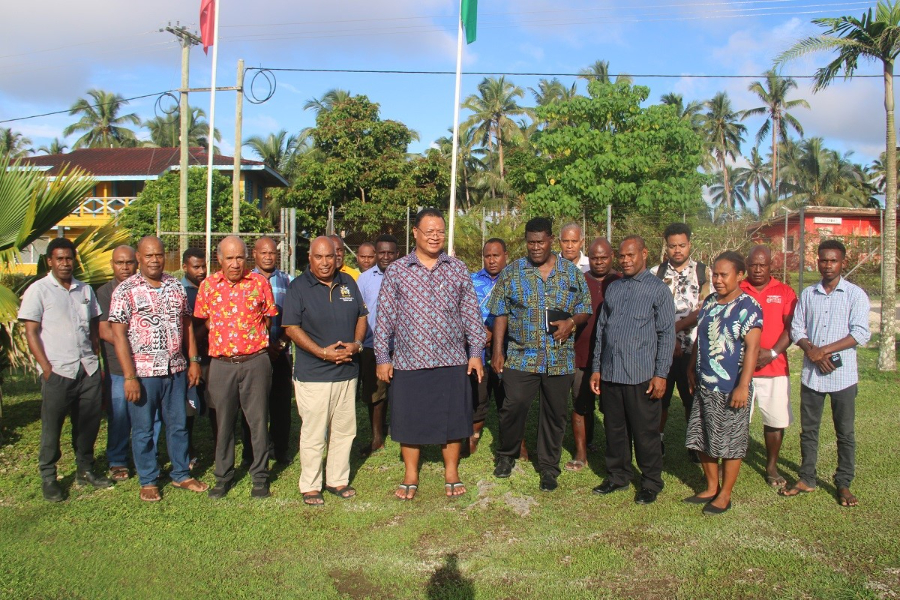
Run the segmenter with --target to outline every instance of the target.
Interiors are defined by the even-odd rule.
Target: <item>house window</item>
[[[785,252],[795,252],[795,238],[792,236],[788,236],[785,240]]]

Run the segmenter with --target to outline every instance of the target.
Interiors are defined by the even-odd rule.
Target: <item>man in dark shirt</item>
[[[109,466],[109,478],[115,481],[121,481],[129,478],[128,458],[131,435],[131,425],[124,390],[124,375],[115,351],[112,329],[108,321],[109,311],[112,295],[117,286],[137,272],[137,261],[134,250],[131,246],[123,245],[114,249],[111,260],[113,279],[97,289],[97,297],[102,313],[99,319],[99,336],[103,342],[101,348],[104,370],[103,392],[106,403],[108,421],[107,440],[107,459]]]
[[[592,446],[594,427],[595,394],[590,388],[591,365],[593,360],[593,350],[596,339],[596,320],[607,286],[621,276],[611,269],[614,252],[607,238],[599,237],[594,240],[589,248],[588,257],[589,269],[585,274],[585,279],[591,295],[592,312],[584,326],[577,330],[575,338],[575,377],[573,383],[573,407],[571,419],[575,450],[573,460],[567,462],[565,466],[566,470],[579,471],[587,464],[587,447]]]
[[[601,391],[606,439],[606,462],[608,477],[592,491],[605,495],[628,487],[633,475],[631,448],[633,438],[636,459],[642,474],[641,489],[634,501],[640,504],[652,504],[662,489],[662,449],[659,442],[658,427],[661,415],[661,399],[665,391],[674,348],[675,311],[670,292],[665,284],[646,269],[647,250],[643,239],[638,236],[627,236],[620,245],[618,256],[623,278],[613,282],[607,289],[598,319],[591,388],[598,395]]]
[[[186,422],[189,444],[190,466],[193,470],[197,460],[197,455],[193,442],[193,434],[195,415],[202,415],[206,410],[210,420],[214,452],[217,433],[215,410],[211,406],[207,383],[209,375],[208,332],[205,321],[194,318],[193,322],[201,369],[201,382],[187,390]],[[187,248],[183,254],[182,269],[184,275],[181,281],[188,299],[188,304],[192,315],[199,287],[207,275],[207,263],[205,252],[198,248]]]

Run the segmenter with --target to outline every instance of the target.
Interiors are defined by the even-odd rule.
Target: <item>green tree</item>
[[[691,128],[689,123],[675,117],[671,109],[662,105],[640,106],[649,96],[649,88],[621,82],[615,85],[592,82],[588,85],[589,97],[578,97],[562,103],[536,109],[539,119],[558,119],[571,123],[543,133],[536,142],[539,155],[544,158],[539,166],[529,161],[523,161],[530,173],[517,173],[515,179],[521,187],[534,186],[525,198],[528,212],[579,219],[585,210],[589,219],[604,220],[606,207],[611,204],[621,213],[638,212],[645,215],[693,212],[702,204],[701,192],[704,176],[697,170],[702,160],[703,149],[702,140]]]
[[[630,75],[624,74],[618,74],[614,82],[610,79],[609,70],[609,61],[597,60],[593,64],[586,68],[580,69],[578,77],[589,82],[596,81],[603,83],[617,83],[621,82],[630,84],[633,83],[633,79]]]
[[[76,101],[69,110],[69,115],[81,117],[78,121],[66,127],[62,133],[66,137],[77,132],[85,133],[73,143],[73,148],[121,147],[133,147],[138,143],[134,131],[124,126],[127,124],[140,125],[140,120],[135,113],[119,114],[127,102],[121,95],[96,89],[88,90],[88,98],[82,98]]]
[[[880,194],[884,194],[887,185],[886,156],[884,152],[882,152],[879,157],[879,158],[873,161],[868,170],[870,178],[870,182]],[[900,165],[898,165],[898,172],[900,172]]]
[[[733,110],[726,92],[719,92],[713,98],[706,102],[707,111],[703,116],[703,130],[705,134],[710,155],[714,158],[719,170],[723,177],[723,192],[726,205],[731,205],[730,197],[732,185],[726,165],[726,159],[736,160],[736,156],[740,154],[740,145],[746,132],[746,127],[739,123],[740,113]]]
[[[42,152],[48,155],[61,154],[65,152],[69,147],[63,141],[58,138],[54,138],[52,142],[48,145],[43,145],[38,148],[37,152]]]
[[[143,236],[156,234],[157,203],[160,205],[160,224],[163,231],[179,231],[179,196],[180,178],[178,172],[169,172],[157,180],[148,182],[143,191],[120,213],[119,224],[130,232],[132,242],[136,243]],[[203,232],[206,226],[206,207],[207,169],[194,167],[188,170],[188,231]],[[213,171],[212,218],[212,232],[230,232],[232,227],[232,187],[230,179],[217,171]],[[240,232],[273,232],[272,224],[261,215],[257,207],[241,200],[240,211]]]
[[[501,181],[505,175],[503,143],[517,138],[520,129],[511,117],[529,115],[528,109],[518,106],[516,99],[524,97],[524,91],[501,76],[500,78],[485,78],[478,86],[478,94],[469,95],[461,107],[473,113],[461,127],[476,127],[476,135],[488,149],[490,157],[496,142],[498,156],[499,174]],[[494,167],[491,160],[490,166]]]
[[[244,140],[244,145],[250,147],[260,158],[265,165],[279,172],[286,170],[291,160],[297,144],[297,138],[283,129],[278,132],[270,134],[265,138],[258,136],[253,136]]]
[[[771,69],[765,73],[765,80],[752,82],[747,89],[752,92],[763,102],[763,106],[743,111],[741,118],[764,115],[766,119],[756,135],[757,146],[771,132],[772,155],[771,164],[771,190],[778,190],[778,145],[779,139],[783,142],[788,139],[788,129],[793,129],[799,136],[803,138],[803,129],[799,121],[787,111],[800,107],[809,108],[808,102],[803,99],[787,100],[790,91],[797,88],[797,83],[793,78],[780,76],[775,70]]]
[[[763,159],[759,153],[758,147],[754,147],[751,152],[748,162],[748,166],[740,171],[740,179],[738,183],[753,191],[753,198],[757,205],[759,214],[762,214],[764,208],[767,203],[761,194],[761,188],[768,193],[769,189],[768,179],[770,172],[770,165]]]
[[[711,201],[716,210],[716,214],[721,218],[724,214],[734,215],[741,211],[746,210],[750,199],[748,188],[746,184],[745,168],[736,168],[731,165],[726,165],[725,170],[716,172],[708,189]],[[726,196],[726,180],[731,184]]]
[[[471,193],[471,180],[474,175],[484,170],[485,164],[478,158],[475,146],[475,127],[460,128],[459,134],[457,159],[461,180],[457,192],[462,191],[465,201],[463,208],[469,208],[473,205]],[[452,160],[452,129],[449,129],[451,135],[437,139],[436,143],[441,154],[448,162]]]
[[[150,131],[150,141],[146,145],[156,147],[179,147],[181,129],[180,110],[175,110],[171,115],[159,116],[143,123],[144,127]],[[187,143],[189,147],[208,147],[209,141],[209,124],[206,120],[206,113],[202,108],[189,106]],[[215,134],[215,141],[221,141],[221,134],[217,128]]]
[[[682,94],[672,93],[668,93],[661,96],[660,100],[663,105],[675,107],[677,116],[681,119],[689,122],[695,131],[701,131],[703,121],[702,114],[704,103],[697,101],[692,101],[685,105]]]
[[[347,90],[335,88],[328,91],[320,98],[312,98],[306,101],[304,105],[304,110],[313,110],[317,115],[321,112],[326,112],[332,110],[338,104],[351,98],[351,93]]]
[[[804,206],[824,206],[867,207],[875,190],[868,182],[868,177],[864,169],[850,160],[852,152],[841,154],[825,147],[823,139],[818,136],[804,140],[790,148],[783,167],[784,189],[786,197],[780,205],[795,209]]]
[[[7,157],[13,159],[21,158],[27,156],[31,151],[31,147],[32,141],[19,132],[15,132],[10,128],[0,128],[0,157]]]
[[[893,81],[894,63],[900,51],[900,5],[889,0],[878,1],[875,13],[870,9],[858,19],[850,16],[817,19],[812,22],[826,30],[823,34],[803,39],[776,58],[776,66],[807,54],[824,51],[837,51],[837,57],[816,72],[814,92],[818,92],[831,84],[841,71],[846,79],[853,76],[860,60],[881,62],[884,85],[884,104],[886,116],[885,161],[886,170],[884,236],[885,248],[897,248],[896,212],[897,208],[897,168]],[[881,333],[878,365],[881,370],[896,370],[895,323],[895,310],[883,310],[881,314]],[[896,252],[885,252],[883,258],[882,306],[894,307],[896,303]]]

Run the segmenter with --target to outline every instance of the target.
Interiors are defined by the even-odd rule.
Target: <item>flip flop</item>
[[[338,497],[345,500],[353,497],[356,495],[356,491],[351,485],[346,485],[340,488],[328,486],[325,486],[325,491]]]
[[[403,489],[404,493],[403,497],[395,494],[398,499],[405,501],[410,501],[414,499],[418,486],[417,484],[406,484],[402,483],[398,485],[398,491]],[[413,491],[413,496],[409,496],[409,491]]]
[[[321,492],[310,493],[303,494],[303,501],[307,506],[314,507],[324,507],[324,499]]]
[[[574,471],[576,472],[582,470],[585,466],[585,462],[580,460],[573,460],[567,462],[564,467],[568,471]]]
[[[448,498],[456,498],[465,494],[467,491],[464,484],[460,481],[450,483],[445,483],[446,494]],[[458,488],[462,488],[464,491],[460,493],[455,493]]]
[[[161,498],[158,487],[155,485],[148,485],[140,487],[139,496],[142,501],[149,502],[159,502]]]
[[[785,478],[781,476],[771,476],[767,475],[766,480],[769,486],[773,488],[779,489],[783,488],[788,484]]]
[[[778,492],[780,496],[787,497],[794,497],[799,495],[806,494],[814,492],[818,488],[805,489],[797,487],[795,483],[795,485],[791,487],[785,487],[781,488]]]

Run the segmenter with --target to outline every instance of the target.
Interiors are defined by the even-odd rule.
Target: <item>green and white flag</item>
[[[463,27],[465,31],[467,44],[470,44],[476,40],[477,22],[477,0],[461,0],[461,19]]]

